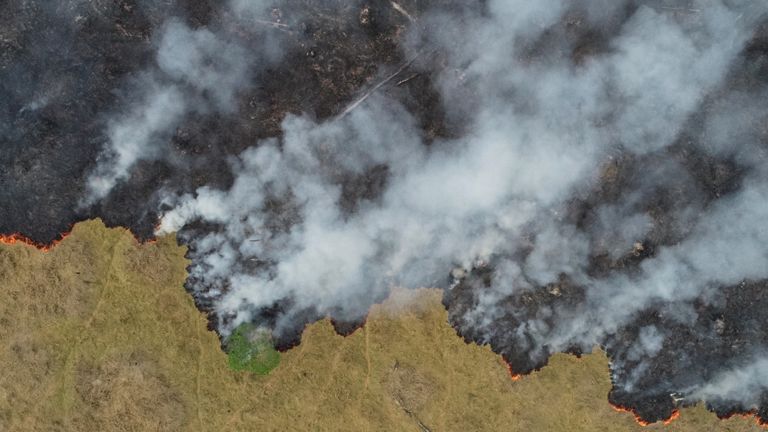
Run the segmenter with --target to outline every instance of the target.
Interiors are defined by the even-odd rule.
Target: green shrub
[[[239,371],[248,371],[262,375],[266,375],[280,363],[280,354],[273,346],[269,332],[255,328],[252,324],[244,323],[237,327],[229,336],[226,343],[230,368]]]

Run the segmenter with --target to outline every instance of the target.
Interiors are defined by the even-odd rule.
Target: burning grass
[[[69,235],[69,232],[64,232],[66,233],[61,234],[60,238],[48,244],[41,244],[37,243],[30,239],[20,234],[16,233],[8,235],[4,235],[0,234],[0,244],[11,245],[19,244],[23,244],[34,247],[40,250],[45,252],[49,251],[58,244],[65,238]]]
[[[739,431],[762,430],[752,419],[739,416],[720,421],[702,406],[682,409],[674,422],[640,427],[629,413],[613,411],[606,396],[611,386],[606,357],[601,351],[578,358],[563,354],[553,356],[548,366],[513,382],[504,361],[487,347],[464,343],[449,324],[437,290],[396,291],[384,304],[373,307],[364,327],[345,338],[335,333],[329,319],[307,326],[300,346],[281,355],[280,363],[267,376],[232,370],[215,334],[206,330],[206,321],[182,287],[188,262],[172,236],[140,246],[126,229],[106,229],[99,221],[76,224],[71,235],[47,253],[20,243],[0,246],[0,369],[0,430],[19,431],[65,430],[70,431],[116,430],[259,431],[313,430],[324,431],[464,431],[598,431]]]

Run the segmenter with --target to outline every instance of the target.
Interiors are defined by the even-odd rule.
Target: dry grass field
[[[24,244],[0,245],[0,407],[0,430],[5,431],[542,431],[737,431],[762,430],[752,418],[737,417],[721,421],[701,407],[686,409],[669,425],[638,426],[631,414],[614,410],[605,398],[610,386],[606,356],[599,352],[579,358],[557,354],[543,370],[513,382],[501,360],[486,347],[465,344],[447,323],[438,290],[395,291],[389,301],[372,309],[366,326],[347,338],[336,335],[327,320],[307,327],[301,345],[282,355],[280,366],[264,377],[230,370],[216,335],[206,330],[206,322],[182,287],[185,276],[185,250],[171,236],[140,246],[126,230],[105,228],[99,220],[78,224],[66,239],[46,253]]]

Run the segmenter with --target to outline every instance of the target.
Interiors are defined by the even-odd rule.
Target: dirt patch
[[[81,362],[77,367],[75,389],[85,408],[81,412],[82,418],[75,422],[81,430],[169,431],[181,430],[187,416],[185,407],[181,397],[172,387],[155,362],[147,354],[134,352],[117,356],[98,364],[88,361]]]
[[[437,390],[435,382],[426,374],[411,366],[402,364],[396,361],[387,381],[387,387],[393,399],[405,409],[411,412],[418,412],[432,397]]]

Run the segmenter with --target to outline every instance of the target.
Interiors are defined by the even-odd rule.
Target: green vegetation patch
[[[227,339],[227,346],[229,365],[231,369],[239,371],[249,371],[261,375],[266,375],[278,365],[280,361],[280,354],[274,347],[269,332],[264,330],[255,328],[252,324],[244,323],[237,327]]]

